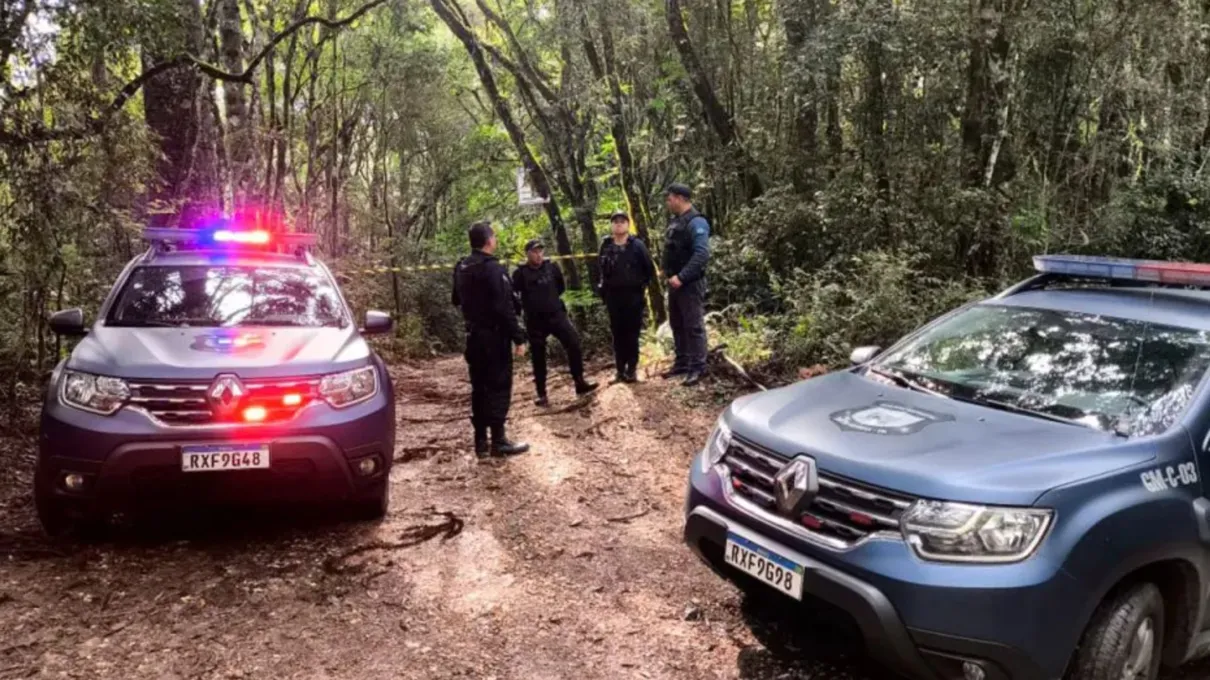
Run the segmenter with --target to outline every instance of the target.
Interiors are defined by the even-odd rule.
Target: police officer
[[[569,319],[561,296],[565,289],[564,279],[559,267],[544,259],[544,245],[539,238],[527,242],[525,249],[527,261],[515,270],[513,276],[513,287],[520,296],[524,313],[528,338],[530,343],[534,378],[537,394],[535,404],[542,407],[549,406],[546,389],[547,370],[546,341],[551,334],[561,342],[568,357],[570,372],[573,378],[577,397],[596,390],[598,385],[585,381],[580,339]]]
[[[705,271],[709,258],[709,223],[692,205],[692,191],[685,184],[673,183],[665,190],[665,205],[673,216],[665,235],[663,262],[664,273],[668,277],[668,292],[669,320],[675,343],[675,360],[671,369],[664,374],[665,378],[685,375],[684,384],[690,386],[698,384],[706,371],[707,340],[704,319],[704,301],[706,289]]]
[[[599,262],[601,274],[600,292],[609,315],[618,382],[636,382],[639,357],[639,342],[645,309],[644,292],[654,274],[654,265],[646,245],[638,238],[630,234],[630,219],[625,211],[617,211],[610,216],[611,235],[603,240],[599,254]]]
[[[511,455],[528,451],[528,444],[511,442],[505,435],[505,424],[511,400],[513,358],[512,343],[516,343],[516,356],[524,355],[526,336],[519,325],[512,289],[506,269],[494,256],[498,241],[488,222],[477,222],[469,228],[469,240],[473,252],[455,266],[452,302],[461,308],[466,330],[466,357],[472,385],[471,412],[476,456],[482,459],[492,455]]]

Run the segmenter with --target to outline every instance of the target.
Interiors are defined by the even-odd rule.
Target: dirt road
[[[682,489],[689,458],[707,435],[719,406],[707,392],[675,394],[662,382],[610,386],[577,408],[567,382],[554,382],[552,411],[540,413],[528,403],[528,385],[520,374],[514,410],[515,433],[534,444],[534,452],[499,464],[476,464],[467,450],[465,371],[459,359],[441,359],[425,366],[399,366],[394,374],[400,398],[398,462],[392,477],[392,513],[381,525],[352,524],[310,515],[253,522],[227,516],[116,534],[103,543],[62,548],[39,539],[26,494],[27,473],[10,474],[0,486],[0,678],[491,678],[525,680],[556,678],[809,678],[813,680],[885,680],[887,672],[866,666],[853,648],[831,634],[825,622],[791,629],[751,625],[753,608],[695,561],[680,543]],[[1206,677],[1206,666],[1182,677]]]

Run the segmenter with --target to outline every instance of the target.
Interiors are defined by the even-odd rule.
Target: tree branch
[[[277,34],[251,59],[243,72],[239,73],[228,72],[201,60],[190,54],[183,54],[149,68],[123,87],[109,106],[99,115],[80,128],[53,129],[37,128],[27,134],[18,134],[0,128],[0,143],[9,146],[78,138],[98,134],[111,117],[121,110],[130,99],[150,80],[163,73],[182,67],[191,67],[216,80],[249,84],[253,84],[256,69],[276,46],[299,30],[310,25],[318,24],[333,30],[339,30],[351,24],[373,9],[386,3],[390,0],[372,0],[343,18],[335,20],[316,16],[305,17],[294,22]]]

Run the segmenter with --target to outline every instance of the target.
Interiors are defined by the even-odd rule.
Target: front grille
[[[819,473],[819,492],[811,504],[797,517],[789,516],[778,508],[775,495],[774,477],[790,459],[747,442],[734,441],[721,461],[727,472],[733,493],[760,512],[792,523],[798,531],[810,534],[835,547],[849,547],[877,532],[899,532],[901,514],[911,505],[912,499],[873,488],[823,473]]]
[[[264,419],[258,422],[271,423],[289,421],[301,409],[318,398],[319,379],[302,378],[273,381],[251,381],[242,383],[247,393],[239,399],[237,408],[227,417],[220,417],[212,407],[208,395],[212,382],[146,382],[130,384],[131,396],[127,404],[143,410],[156,420],[168,426],[192,426],[218,424],[236,424],[244,422],[243,413],[249,407],[258,406],[264,409]]]

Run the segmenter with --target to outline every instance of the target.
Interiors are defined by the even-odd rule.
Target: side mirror
[[[867,363],[877,356],[883,349],[878,346],[863,346],[854,349],[850,356],[851,364],[855,366]]]
[[[393,328],[393,321],[390,315],[384,312],[372,310],[365,312],[364,325],[361,331],[363,334],[372,335],[389,333]]]
[[[86,335],[88,331],[85,326],[83,310],[79,308],[73,308],[54,313],[50,317],[48,323],[52,331],[58,335],[79,337]]]

